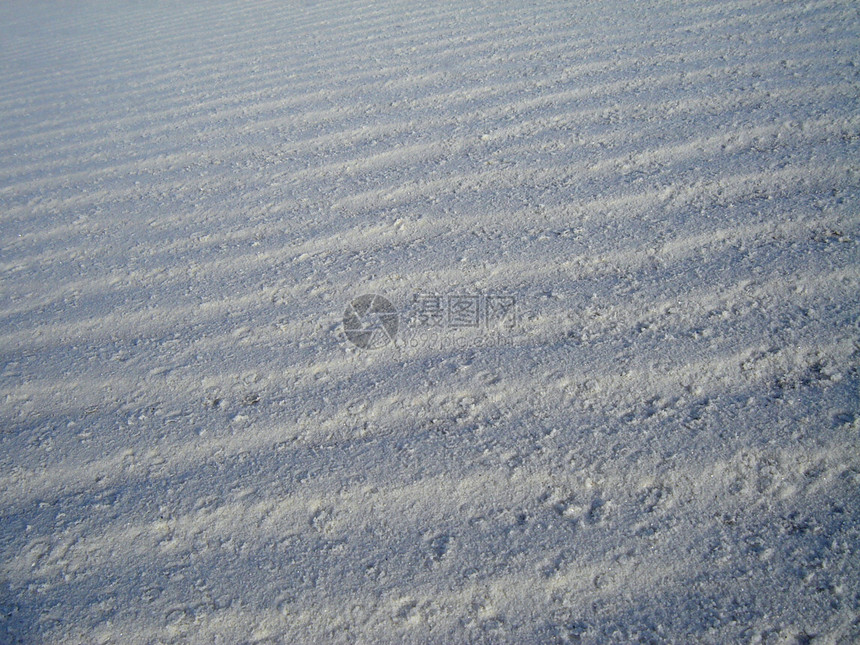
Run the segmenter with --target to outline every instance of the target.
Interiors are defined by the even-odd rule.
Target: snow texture
[[[6,1],[0,7],[0,643],[857,643],[860,639],[860,8],[855,1],[404,1]],[[363,294],[380,294],[398,311],[397,336],[379,319],[373,349],[349,341],[343,313]],[[492,319],[493,298],[513,299],[515,318]],[[372,298],[345,322],[370,325]],[[453,324],[477,303],[480,327]]]

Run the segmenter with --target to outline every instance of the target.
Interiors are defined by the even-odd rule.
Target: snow
[[[0,392],[0,643],[624,643],[637,642],[848,643],[860,640],[860,217],[860,7],[842,1],[442,2],[103,1],[62,3],[9,1],[0,4]],[[399,313],[396,337],[377,349],[358,348],[346,335],[344,312],[363,294],[381,294]],[[492,308],[513,299],[515,321]]]

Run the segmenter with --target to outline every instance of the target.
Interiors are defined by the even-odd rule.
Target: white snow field
[[[860,632],[860,5],[852,0],[409,2],[7,0],[0,4],[0,402],[0,643],[102,644],[212,643],[858,643]]]

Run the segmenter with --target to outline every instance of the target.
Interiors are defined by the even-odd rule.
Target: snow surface
[[[2,366],[0,424],[0,643],[731,643],[860,643],[860,189],[860,5],[851,1],[580,1],[496,2],[46,1],[0,3],[0,305]],[[516,325],[427,331],[413,296],[516,298]],[[397,342],[366,351],[348,342],[342,319],[349,302],[363,294],[381,294],[401,313]]]

